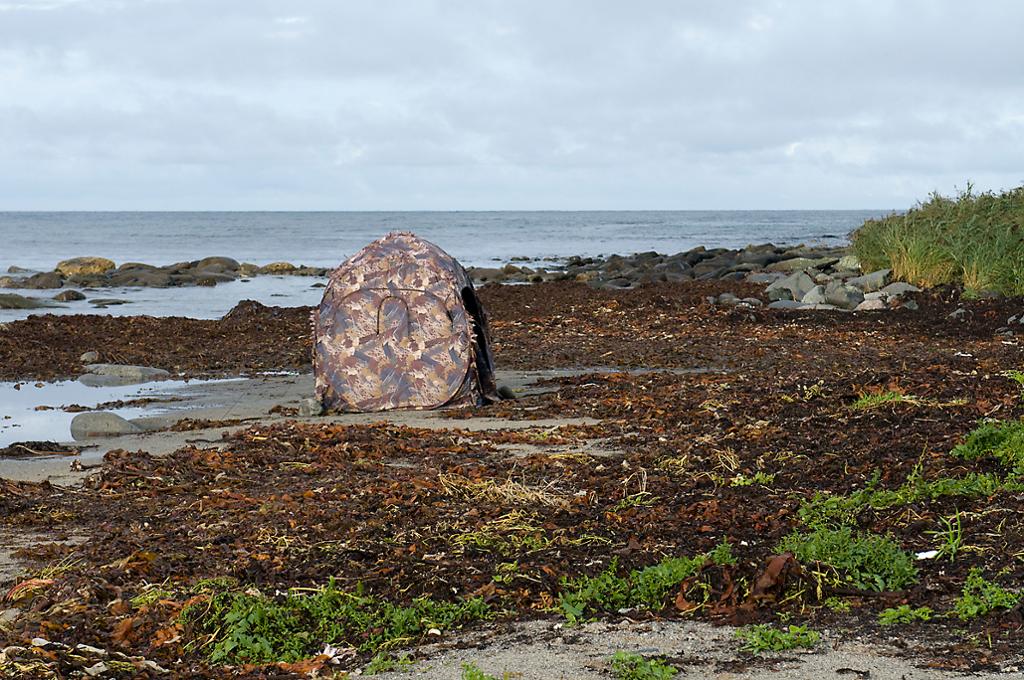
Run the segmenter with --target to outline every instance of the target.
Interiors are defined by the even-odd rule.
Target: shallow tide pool
[[[0,447],[23,441],[50,441],[63,442],[71,440],[70,423],[77,413],[63,411],[62,407],[77,405],[91,409],[102,403],[143,398],[172,399],[184,388],[231,381],[236,379],[216,380],[170,380],[118,387],[89,387],[77,381],[64,381],[48,383],[22,383],[0,382]],[[104,409],[129,419],[145,416],[159,416],[178,410],[188,410],[188,401],[170,401],[140,406]]]

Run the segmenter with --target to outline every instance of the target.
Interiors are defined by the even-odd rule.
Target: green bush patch
[[[625,577],[617,576],[618,561],[614,559],[605,570],[595,576],[584,576],[574,579],[565,579],[560,597],[560,608],[571,625],[585,620],[589,611],[615,612],[623,608],[642,607],[656,611],[665,607],[667,596],[685,580],[697,573],[707,563],[731,565],[736,563],[730,544],[723,542],[707,554],[689,558],[668,558],[657,564],[640,570],[632,570]]]
[[[757,654],[765,652],[777,652],[797,648],[814,648],[820,640],[820,633],[804,626],[790,625],[787,629],[783,630],[775,628],[767,624],[761,624],[742,628],[736,631],[736,637],[745,642],[741,649]]]
[[[1006,422],[993,421],[981,423],[975,430],[968,434],[963,443],[954,448],[951,455],[966,460],[976,460],[989,456],[996,458],[1000,463],[1008,468],[1016,475],[1024,475],[1024,421],[1012,421]]]
[[[815,565],[817,575],[823,584],[834,587],[849,586],[862,590],[883,591],[900,590],[917,581],[917,572],[911,556],[905,552],[889,537],[862,533],[854,534],[849,527],[834,529],[821,527],[807,533],[795,531],[784,539],[776,548],[777,552],[792,552],[799,561],[806,565]]]
[[[852,234],[853,249],[866,270],[890,268],[897,278],[925,287],[948,283],[962,285],[969,292],[994,291],[1007,295],[1024,295],[1024,232],[1019,228],[1024,221],[1024,186],[998,194],[990,193],[974,194],[969,184],[967,190],[953,198],[933,194],[927,202],[919,204],[904,214],[891,216],[880,220],[869,220]]]
[[[798,511],[801,521],[809,527],[842,527],[856,524],[861,513],[867,509],[880,510],[950,496],[977,497],[989,497],[1004,489],[1016,489],[1017,483],[1003,481],[997,475],[985,473],[971,473],[959,478],[944,477],[926,481],[922,476],[919,469],[915,469],[903,484],[895,490],[877,489],[878,474],[869,482],[867,487],[847,495],[833,495],[819,492],[802,504]]]
[[[395,645],[417,641],[431,628],[444,630],[489,617],[489,606],[479,598],[454,602],[444,602],[421,598],[404,607],[357,592],[351,593],[338,590],[331,584],[308,594],[291,594],[274,598],[248,592],[226,591],[216,593],[209,601],[193,605],[182,612],[182,619],[199,632],[208,635],[202,646],[213,663],[259,663],[292,662],[320,653],[325,644],[351,646],[364,653],[376,653]]]

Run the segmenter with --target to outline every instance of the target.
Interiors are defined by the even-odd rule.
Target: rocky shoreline
[[[218,284],[261,275],[283,275],[321,277],[326,276],[330,269],[282,262],[276,262],[261,266],[250,263],[241,263],[229,257],[215,256],[203,259],[160,266],[134,262],[129,262],[118,265],[111,260],[100,257],[80,257],[59,262],[52,272],[35,272],[15,266],[10,267],[6,276],[0,276],[0,288],[36,289],[41,290],[64,288],[142,287],[214,286]]]
[[[917,305],[909,296],[920,289],[906,283],[891,280],[890,270],[863,272],[857,259],[848,249],[803,246],[787,247],[764,244],[738,249],[709,249],[701,247],[670,255],[650,252],[603,257],[572,257],[562,260],[529,260],[520,257],[500,268],[470,267],[466,270],[477,284],[526,284],[559,281],[580,282],[599,290],[628,290],[645,284],[699,281],[745,282],[765,287],[762,295],[741,298],[726,292],[709,301],[713,304],[755,307],[766,305],[777,309],[871,311],[892,308],[913,308]],[[50,299],[12,294],[0,294],[0,309],[31,309],[51,307],[61,303],[87,299],[82,290],[117,287],[209,286],[264,275],[325,277],[330,270],[281,262],[260,266],[224,257],[213,257],[161,267],[128,262],[119,266],[107,259],[90,257],[63,261],[51,272],[29,273],[12,266],[11,276],[0,277],[0,288],[39,289],[62,289]],[[92,305],[124,304],[124,300],[100,298],[88,300]]]

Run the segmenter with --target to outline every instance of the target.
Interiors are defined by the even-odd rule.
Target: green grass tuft
[[[757,654],[770,651],[777,652],[797,648],[814,648],[820,640],[820,633],[803,626],[790,625],[786,630],[777,629],[767,624],[761,624],[742,628],[736,631],[736,637],[744,641],[743,650]]]
[[[921,399],[910,395],[906,395],[900,392],[890,390],[885,392],[867,394],[861,394],[850,406],[851,409],[858,410],[869,410],[889,405],[904,403],[915,405],[919,405],[923,403]]]
[[[866,270],[890,268],[896,278],[924,287],[948,283],[961,285],[969,292],[994,291],[1007,295],[1024,295],[1024,233],[1019,226],[1024,223],[1024,186],[1001,193],[974,194],[970,185],[953,199],[934,194],[926,201],[904,213],[866,222],[851,235],[853,250]]]
[[[917,571],[911,556],[905,552],[890,538],[883,536],[861,533],[855,535],[848,526],[840,529],[819,528],[807,534],[795,531],[784,539],[776,548],[776,552],[792,552],[798,560],[806,565],[816,565],[818,576],[823,584],[834,587],[849,586],[862,590],[881,591],[900,590],[917,581]]]

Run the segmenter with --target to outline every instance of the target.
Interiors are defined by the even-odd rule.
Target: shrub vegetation
[[[997,194],[991,192],[976,194],[969,183],[967,189],[953,198],[935,194],[903,214],[897,214],[878,220],[869,220],[851,235],[854,251],[866,270],[891,268],[895,277],[923,287],[949,283],[962,285],[968,293],[993,291],[1008,295],[1024,295],[1024,186]]]

